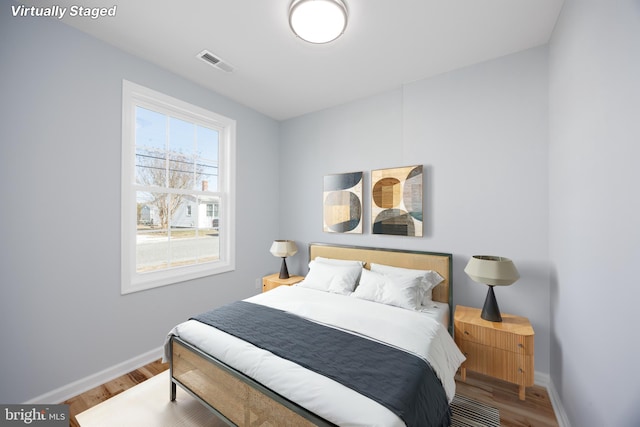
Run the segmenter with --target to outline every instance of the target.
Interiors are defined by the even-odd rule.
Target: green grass
[[[192,238],[196,237],[196,229],[179,228],[171,229],[171,238]],[[166,237],[168,234],[167,230],[163,229],[153,229],[149,227],[138,227],[138,234],[147,234],[160,237]],[[211,228],[205,229],[198,229],[198,237],[209,236],[218,236],[218,231]]]

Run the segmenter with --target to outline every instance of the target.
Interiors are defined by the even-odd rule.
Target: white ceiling
[[[137,0],[121,1],[33,0],[19,3],[39,6],[118,5],[115,18],[92,19],[66,16],[63,22],[178,74],[278,120],[282,120],[397,88],[410,82],[547,43],[564,0],[345,0],[349,11],[348,27],[342,37],[330,44],[313,45],[296,38],[289,27],[287,13],[292,0]],[[235,67],[235,72],[226,73],[212,67],[195,56],[205,48]]]

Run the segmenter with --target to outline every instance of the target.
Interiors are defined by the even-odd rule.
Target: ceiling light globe
[[[289,16],[289,23],[294,33],[299,37],[308,42],[318,44],[331,42],[337,38],[344,32],[347,22],[347,12],[345,4],[340,0],[294,0],[290,7]]]

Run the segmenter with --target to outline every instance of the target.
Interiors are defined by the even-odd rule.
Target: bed
[[[464,358],[452,340],[452,254],[348,246],[314,243],[309,246],[310,271],[301,283],[290,287],[282,286],[267,292],[195,317],[174,327],[169,333],[165,345],[165,358],[170,364],[170,395],[172,402],[176,397],[176,386],[180,386],[219,416],[228,425],[251,426],[327,426],[331,425],[384,426],[425,425],[420,412],[412,412],[417,404],[430,413],[446,411],[455,391],[454,375]],[[364,372],[385,370],[383,363],[400,364],[387,372],[393,376],[379,381],[406,381],[401,376],[408,375],[407,382],[414,382],[412,378],[434,376],[438,384],[416,385],[423,402],[406,403],[404,397],[395,403],[382,402],[388,392],[375,391],[382,388],[341,381],[330,369],[341,370],[352,364]],[[340,351],[318,344],[321,348],[310,349],[298,342],[289,347],[281,342],[263,344],[261,340],[284,339],[297,333],[319,340],[325,333],[330,336],[338,333],[340,340],[350,340]],[[240,340],[234,327],[251,329],[257,336]],[[327,369],[306,365],[309,357],[328,361]],[[367,358],[380,352],[396,352],[385,362]],[[359,266],[356,288],[349,288],[355,264]],[[434,373],[413,375],[411,369],[426,369]],[[354,340],[365,347],[354,347],[350,355],[346,350]],[[234,321],[215,319],[224,315],[239,315]],[[409,279],[412,273],[420,275],[420,285]],[[395,286],[404,280],[411,285]],[[444,425],[442,421],[430,422],[434,425]],[[394,404],[411,406],[397,409]],[[439,420],[441,415],[432,415]]]

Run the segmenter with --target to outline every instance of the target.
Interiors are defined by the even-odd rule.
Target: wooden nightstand
[[[461,367],[461,378],[465,382],[467,369],[504,380],[519,385],[519,400],[525,400],[525,387],[533,385],[534,381],[534,331],[527,318],[502,313],[503,322],[492,322],[481,319],[481,309],[460,306],[456,306],[454,318],[455,342],[467,359]]]
[[[287,279],[279,279],[279,273],[275,273],[264,277],[262,281],[263,285],[262,292],[265,292],[282,285],[290,286],[303,280],[305,278],[302,276],[292,275]]]

